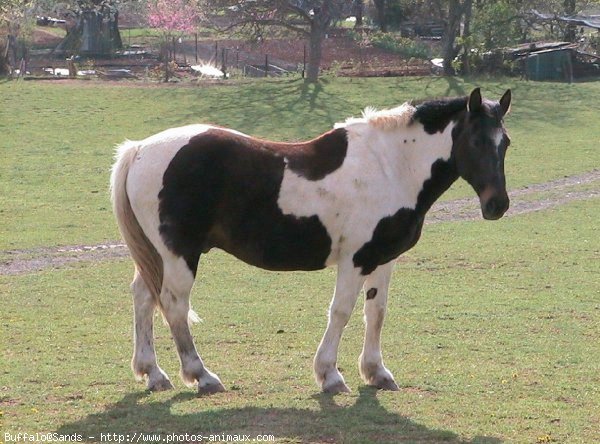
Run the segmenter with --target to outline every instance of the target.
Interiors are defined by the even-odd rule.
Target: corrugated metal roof
[[[568,49],[575,49],[578,47],[578,43],[563,42],[536,42],[532,43],[527,43],[503,50],[504,53],[513,57],[517,58],[534,54],[556,51],[562,51]]]

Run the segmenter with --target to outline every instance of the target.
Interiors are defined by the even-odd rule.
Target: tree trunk
[[[464,5],[464,16],[463,35],[462,33],[463,41],[462,71],[466,76],[471,74],[470,58],[471,46],[471,33],[470,28],[472,13],[472,0],[465,0]]]
[[[354,0],[353,8],[353,12],[356,19],[355,24],[355,28],[359,28],[363,26],[363,19],[364,5],[363,0]]]
[[[380,29],[383,32],[387,32],[387,21],[385,12],[386,0],[373,0],[375,6],[377,11],[377,18]]]
[[[457,51],[455,47],[455,41],[459,31],[460,25],[460,21],[462,14],[462,8],[459,0],[449,0],[448,18],[442,39],[442,55],[444,62],[444,75],[451,76],[455,74],[452,63],[457,54]]]
[[[307,71],[307,80],[311,82],[316,82],[318,79],[322,55],[322,44],[331,22],[331,16],[329,12],[328,3],[324,1],[323,8],[314,8],[314,15],[311,23],[309,39],[309,57]]]
[[[68,31],[66,36],[61,43],[57,46],[56,51],[62,51],[66,52],[92,56],[100,56],[109,55],[123,46],[118,28],[118,13],[111,14],[108,9],[90,9],[82,12],[78,19],[76,27]]]
[[[564,33],[564,38],[566,41],[573,42],[576,40],[577,34],[575,24],[567,23]],[[564,0],[564,13],[567,17],[574,16],[576,12],[576,0]]]
[[[168,84],[170,77],[170,69],[169,63],[170,65],[169,46],[169,41],[168,37],[165,37],[161,47],[162,58],[164,69],[164,82]]]
[[[7,37],[7,44],[4,53],[4,59],[6,66],[6,70],[8,74],[12,74],[17,65],[17,40],[15,36],[10,33]]]
[[[307,71],[307,80],[311,82],[316,82],[318,79],[322,55],[322,44],[325,32],[317,27],[313,22],[311,29],[309,40],[309,55]]]

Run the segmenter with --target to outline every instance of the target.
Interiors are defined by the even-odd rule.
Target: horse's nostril
[[[494,220],[500,218],[507,210],[509,206],[509,200],[507,199],[499,198],[491,198],[487,201],[482,209],[483,211],[484,218]]]
[[[486,203],[486,207],[485,209],[487,214],[491,215],[495,215],[497,211],[497,203],[495,199],[491,199]]]

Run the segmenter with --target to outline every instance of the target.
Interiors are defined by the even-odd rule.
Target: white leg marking
[[[363,349],[359,359],[359,367],[362,378],[368,384],[382,389],[393,390],[399,390],[392,374],[383,364],[381,349],[381,333],[385,317],[389,285],[393,266],[393,261],[377,268],[372,274],[367,277],[364,287],[366,294],[364,306],[365,334]]]
[[[147,378],[147,389],[154,391],[159,391],[173,388],[172,384],[167,375],[157,364],[153,339],[153,317],[156,303],[140,275],[136,271],[134,279],[131,285],[133,295],[134,313],[134,349],[132,361],[132,369],[137,378]]]
[[[365,277],[360,274],[360,269],[354,267],[350,259],[339,264],[334,296],[330,306],[328,324],[314,359],[314,367],[315,377],[324,392],[338,393],[350,391],[336,365],[339,345],[344,328],[349,320]]]
[[[163,287],[160,297],[163,313],[168,323],[175,342],[181,365],[181,378],[186,384],[191,385],[198,383],[198,393],[205,394],[219,392],[225,390],[219,378],[205,367],[197,351],[189,328],[188,317],[190,310],[189,296],[193,285],[194,279],[184,260],[180,258],[170,258],[166,259],[163,255],[164,270]]]

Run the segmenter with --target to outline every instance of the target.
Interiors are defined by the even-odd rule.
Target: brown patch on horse
[[[377,294],[378,291],[377,288],[370,288],[366,293],[366,298],[367,300],[371,300],[375,298]]]
[[[345,159],[348,145],[346,129],[339,128],[330,131],[310,141],[295,143],[284,143],[234,135],[236,142],[249,148],[267,150],[278,156],[286,158],[289,169],[301,176],[312,181],[320,180],[340,167]]]
[[[277,157],[284,158],[289,169],[308,180],[315,181],[322,179],[339,168],[345,160],[348,143],[346,130],[342,128],[334,129],[314,139],[304,142],[276,142],[233,133],[225,129],[215,128],[207,131],[191,139],[190,143],[197,139],[211,138],[215,140],[225,141],[230,144],[236,145],[240,148],[252,151],[268,151]]]

